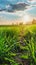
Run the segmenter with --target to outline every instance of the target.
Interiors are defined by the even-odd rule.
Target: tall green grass
[[[27,59],[28,60],[29,60],[28,64],[29,62],[29,65],[36,65],[36,25],[31,25],[29,26],[25,25],[27,26],[21,25],[19,26],[0,26],[0,65],[10,65],[8,64],[13,65],[21,65],[19,64],[24,65],[24,62],[23,61]]]

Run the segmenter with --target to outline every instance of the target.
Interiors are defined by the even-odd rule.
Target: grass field
[[[12,26],[0,26],[0,65],[36,65],[36,25],[14,25]]]

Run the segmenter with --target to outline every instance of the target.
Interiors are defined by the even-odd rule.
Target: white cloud
[[[27,2],[32,3],[36,2],[36,0],[27,0]]]
[[[17,4],[21,4],[19,3],[23,4],[25,2],[17,2]]]
[[[0,14],[8,14],[9,16],[9,14],[13,16],[13,15],[17,16],[16,15],[21,17],[22,16],[24,11],[18,11],[11,13],[13,12],[8,13],[10,12],[1,11],[3,12],[0,12]]]
[[[32,11],[33,13],[33,10],[36,6],[36,5],[31,5],[29,8],[24,11],[24,14],[28,14],[33,18],[31,19],[35,19],[36,21],[36,15],[35,17],[36,13],[34,12],[33,14],[29,12]],[[34,14],[34,13],[35,13],[35,14]]]
[[[10,6],[11,5],[6,5],[7,10]]]
[[[32,8],[33,10],[33,5],[29,5],[31,6],[26,7],[27,9],[22,11],[18,11],[12,12],[6,12],[4,11],[0,12],[0,14],[4,13],[2,14],[8,14],[9,16],[9,14],[13,16],[13,15],[18,16],[21,18],[25,15],[23,14],[28,14],[28,10],[29,12]],[[29,16],[30,14],[33,18],[32,14],[29,13]],[[35,6],[36,8],[36,5],[34,5]],[[9,5],[8,6],[9,8]]]

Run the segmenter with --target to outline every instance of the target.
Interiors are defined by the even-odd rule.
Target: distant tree
[[[23,25],[23,22],[20,22],[19,25]]]
[[[36,24],[36,20],[34,19],[33,18],[32,24]]]

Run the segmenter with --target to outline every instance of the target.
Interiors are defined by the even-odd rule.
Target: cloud
[[[21,19],[22,15],[22,11],[10,13],[8,12],[3,11],[1,12],[0,13],[0,19],[3,20],[1,19],[10,20],[11,21],[12,19],[12,21]]]
[[[0,8],[1,11],[13,12],[18,11],[22,11],[28,8],[25,7],[30,5],[27,4],[22,2],[12,5],[13,4],[7,4],[6,3],[5,8],[1,8],[0,6],[1,10]]]
[[[17,11],[12,13],[10,12],[3,11],[1,12],[0,13],[0,14],[5,15],[12,15],[13,17],[13,15],[21,17],[23,15],[24,11]],[[1,17],[1,16],[0,15],[0,17]]]
[[[9,3],[5,5],[5,8],[1,8],[0,6],[0,14],[3,14],[4,16],[1,18],[5,17],[6,19],[6,17],[10,19],[9,17],[10,15],[11,19],[13,19],[11,18],[16,19],[16,20],[22,18],[22,15],[23,17],[25,13],[28,14],[29,13],[32,17],[32,13],[34,14],[33,9],[32,11],[33,7],[36,7],[36,3],[35,5],[30,5],[32,4],[28,5],[27,3],[21,2],[19,2],[15,4],[11,4]],[[33,12],[31,13],[30,14],[30,10]],[[8,16],[6,16],[7,14]],[[28,1],[29,1],[30,0],[28,0]],[[2,11],[2,12],[1,13],[1,11]],[[35,14],[36,16],[36,13]],[[4,15],[4,14],[5,14],[6,15]],[[1,16],[2,15],[0,15],[0,16]],[[11,15],[12,15],[13,16],[11,16]],[[13,17],[14,17],[15,18],[13,18]]]
[[[36,0],[26,0],[30,3],[32,3],[36,2]]]
[[[29,7],[31,8],[29,8],[24,11],[24,14],[27,13],[25,14],[29,14],[32,18],[36,20],[36,5],[32,6]]]
[[[6,5],[7,10],[9,7],[10,9],[10,5]]]
[[[18,11],[17,8],[15,8],[13,9],[14,4],[13,6],[11,5],[6,5],[6,9],[4,11],[3,9],[1,13],[1,10],[0,13],[8,14],[9,16],[9,14],[13,16],[13,15],[17,16],[22,17],[24,13],[28,13],[29,11],[33,9],[33,7],[36,7],[36,5],[25,6],[25,10],[23,7],[23,10],[19,9]],[[15,5],[17,6],[18,4]],[[31,12],[30,14],[32,14]],[[22,3],[21,2],[21,4],[22,4]],[[18,6],[18,7],[19,7],[20,6]],[[11,9],[11,7],[12,7],[12,8]],[[32,10],[32,12],[33,12],[33,11]],[[36,13],[35,12],[35,14],[36,14]]]
[[[2,12],[0,12],[0,19],[3,22],[3,24],[6,22],[6,26],[7,24],[12,24],[14,22],[16,23],[17,21],[24,21],[22,19],[26,13],[27,15],[31,16],[33,21],[33,18],[36,19],[36,17],[35,16],[33,17],[34,13],[36,14],[35,11],[34,11],[34,13],[33,13],[33,10],[35,10],[34,7],[31,6],[28,7],[28,6],[26,10],[23,10],[23,11],[17,11],[12,13],[12,12],[6,12],[6,11],[2,11]],[[32,13],[29,12],[32,11]],[[2,14],[2,17],[1,14]],[[33,13],[33,14],[32,13]],[[13,18],[14,17],[14,18]],[[9,22],[8,22],[9,21]]]

